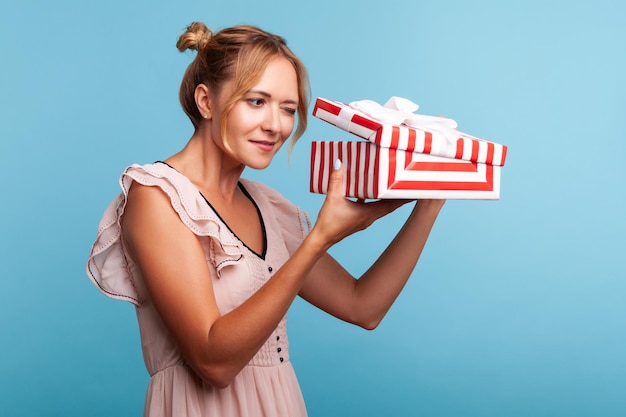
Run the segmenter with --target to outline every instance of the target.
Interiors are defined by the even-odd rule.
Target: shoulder
[[[216,213],[206,202],[200,192],[188,178],[173,168],[164,163],[155,163],[153,164],[141,165],[135,164],[128,167],[121,176],[120,183],[123,190],[125,205],[138,205],[136,212],[138,216],[151,211],[169,215],[173,214],[189,229],[196,235],[203,236],[211,236],[224,240],[227,245],[236,243],[234,238],[229,238],[229,234],[221,232],[220,221]],[[151,216],[157,222],[159,217]]]
[[[156,162],[156,163],[140,165],[138,164],[133,164],[127,167],[122,174],[120,180],[123,189],[125,189],[124,185],[129,185],[133,182],[141,183],[141,185],[162,187],[168,185],[181,189],[189,188],[189,186],[193,187],[189,180],[183,175],[165,163]]]

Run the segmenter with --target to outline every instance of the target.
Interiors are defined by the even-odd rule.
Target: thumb
[[[345,198],[345,187],[343,183],[343,176],[344,176],[342,163],[340,159],[336,159],[333,166],[333,170],[330,175],[327,194],[329,195],[333,195],[337,194]]]

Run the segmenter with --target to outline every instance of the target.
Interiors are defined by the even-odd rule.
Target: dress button
[[[277,341],[280,340],[280,336],[276,336],[276,339]]]
[[[278,346],[277,351],[279,354],[282,350],[282,348],[280,347],[279,348]]]
[[[270,266],[269,268],[268,266],[268,271],[271,273],[273,270],[274,269]]]
[[[280,361],[281,363],[284,362],[284,358],[282,357],[280,357]]]

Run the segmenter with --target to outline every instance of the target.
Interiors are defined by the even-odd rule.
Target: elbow
[[[229,387],[236,377],[237,373],[232,371],[229,366],[217,364],[204,364],[202,365],[190,366],[198,376],[206,383],[218,389],[224,389]]]
[[[360,305],[355,305],[351,310],[352,314],[348,317],[344,317],[344,320],[365,330],[371,331],[376,329],[382,321],[385,315],[386,311],[382,312],[376,309]]]
[[[208,381],[209,384],[214,387],[218,389],[225,389],[229,387],[232,382],[232,378],[231,380],[216,380]]]
[[[230,378],[223,376],[213,376],[209,377],[203,377],[203,380],[210,385],[218,389],[225,389],[229,387],[232,382],[233,382],[234,378]]]
[[[366,330],[371,331],[375,330],[378,326],[380,324],[381,320],[372,320],[366,322],[358,323],[358,326]]]
[[[233,381],[235,376],[230,373],[222,371],[222,372],[217,371],[213,370],[212,372],[204,372],[200,375],[204,382],[214,387],[219,389],[223,389],[228,388]]]
[[[364,316],[360,318],[353,321],[352,323],[360,327],[365,330],[371,331],[376,329],[382,321],[383,317],[377,316]]]

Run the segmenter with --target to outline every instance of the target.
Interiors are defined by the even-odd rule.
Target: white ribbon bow
[[[404,124],[422,130],[437,132],[443,135],[451,144],[455,144],[458,138],[462,136],[473,138],[456,130],[457,125],[456,121],[447,118],[416,114],[414,113],[420,106],[405,98],[393,96],[382,106],[376,102],[371,100],[362,100],[349,103],[349,106],[364,113],[375,120],[385,123],[395,125],[399,125]]]

